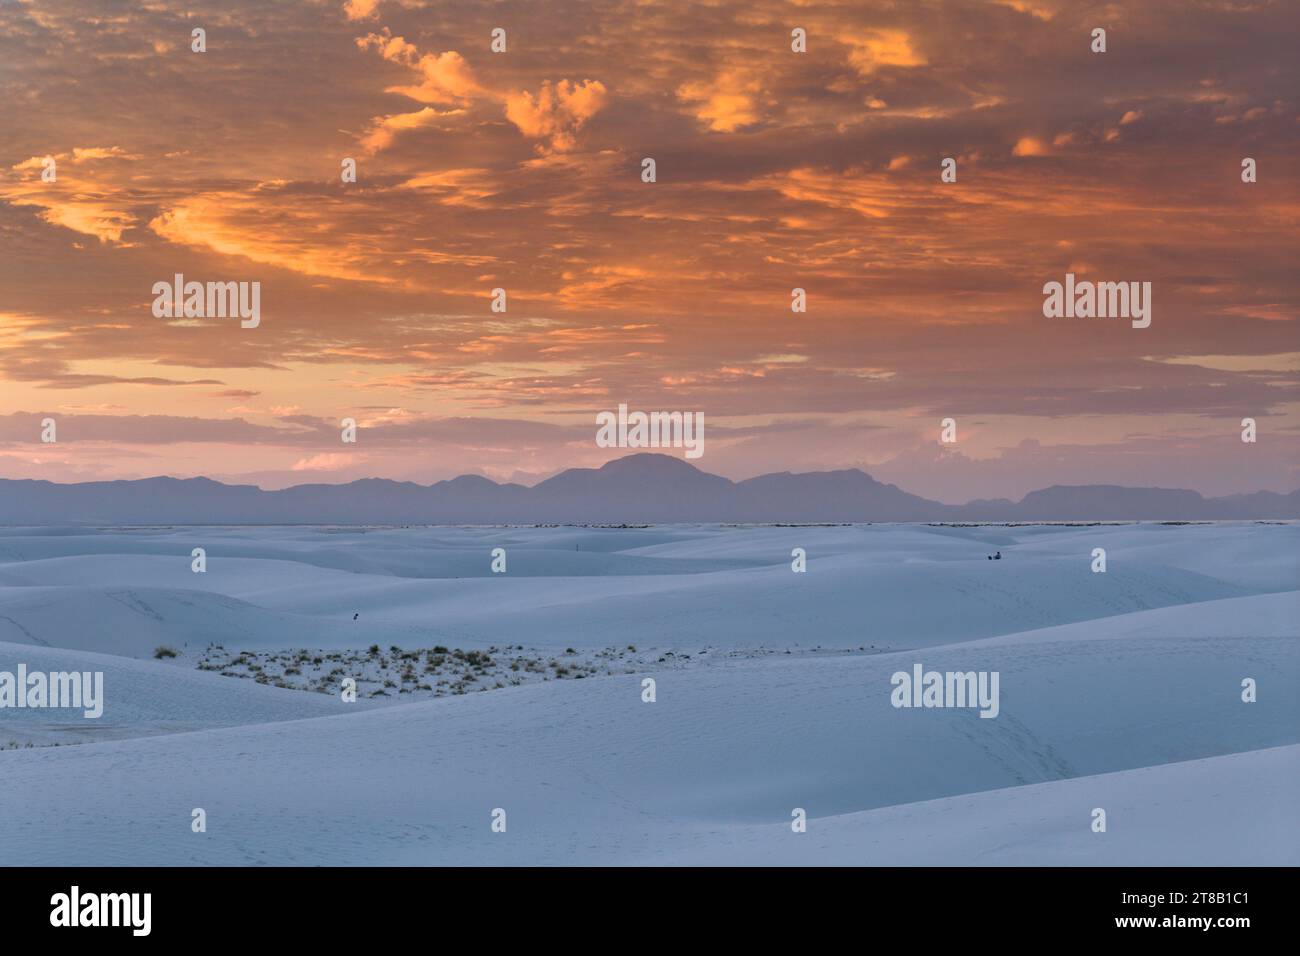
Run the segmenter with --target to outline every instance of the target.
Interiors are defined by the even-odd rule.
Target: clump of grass
[[[178,652],[169,646],[161,645],[155,649],[152,656],[156,659],[174,658],[178,656]]]

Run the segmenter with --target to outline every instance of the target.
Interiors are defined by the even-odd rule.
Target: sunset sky
[[[0,0],[0,477],[69,481],[195,474],[271,487],[381,476],[427,483],[467,472],[526,482],[628,453],[595,445],[596,413],[618,407],[703,412],[707,453],[692,464],[727,477],[852,467],[941,501],[1013,496],[1054,483],[1165,485],[1216,494],[1300,488],[1300,276],[1296,253],[1300,217],[1299,4],[1278,2],[774,2],[235,0],[208,3]],[[1151,281],[1154,321],[1044,318],[1042,286],[1069,273],[1095,281]],[[260,281],[262,321],[154,318],[152,285],[177,273],[198,281]],[[357,445],[339,441],[341,418],[360,422]],[[938,443],[944,417],[957,420],[957,445]],[[1258,420],[1258,443],[1240,441],[1242,417]],[[43,417],[57,419],[58,443],[40,443]],[[957,183],[940,183],[943,158],[957,159]],[[793,287],[807,289],[808,312],[791,313]],[[1242,158],[1257,160],[1258,183],[1241,182]],[[791,52],[793,28],[807,30],[807,54]],[[507,312],[489,310],[494,287],[507,289]],[[656,159],[657,183],[641,182],[642,158]],[[1107,52],[1090,52],[1093,28],[1107,30]],[[492,28],[506,29],[507,52],[490,51]],[[358,182],[342,183],[340,163],[355,158]],[[190,52],[193,28],[206,30],[207,52]],[[56,160],[57,181],[42,182],[43,158]]]

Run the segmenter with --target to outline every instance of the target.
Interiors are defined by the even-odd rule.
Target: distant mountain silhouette
[[[32,480],[0,480],[0,525],[123,524],[577,524],[714,522],[787,523],[926,521],[1194,520],[1300,518],[1300,491],[1284,495],[1268,492],[1206,499],[1195,491],[1106,485],[1054,486],[1027,494],[1021,501],[979,500],[955,507],[915,496],[855,469],[826,472],[768,474],[737,483],[702,471],[684,460],[660,454],[634,454],[593,469],[569,469],[530,488],[469,475],[427,486],[384,479],[365,479],[342,485],[312,484],[268,492],[250,485],[228,485],[205,478],[168,478],[63,484]]]

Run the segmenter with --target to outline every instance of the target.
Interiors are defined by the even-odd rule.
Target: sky
[[[0,477],[77,481],[193,474],[269,487],[383,477],[428,483],[468,472],[525,483],[630,453],[596,445],[596,414],[618,408],[703,413],[706,453],[691,464],[730,477],[857,467],[915,493],[950,502],[1020,495],[1053,484],[1162,485],[1215,495],[1300,488],[1300,277],[1296,254],[1300,219],[1299,4],[1279,2],[844,2],[567,0],[479,3],[412,0],[227,0],[211,3],[0,0]],[[1151,282],[1151,326],[1120,319],[1044,317],[1044,285],[1073,273],[1081,281]],[[153,285],[185,280],[260,283],[260,320],[155,316]],[[341,441],[343,418],[358,422],[356,443]],[[1257,441],[1242,442],[1242,418],[1256,420]],[[944,418],[956,422],[956,442],[940,442]],[[791,311],[794,288],[806,290],[806,312]],[[1255,160],[1256,182],[1242,182],[1242,159]],[[45,418],[56,422],[56,442],[41,441]],[[955,182],[941,181],[943,160],[955,160]]]

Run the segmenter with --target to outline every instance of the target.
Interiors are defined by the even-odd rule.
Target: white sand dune
[[[14,662],[106,671],[107,699],[102,737],[40,725],[39,732],[95,742],[0,752],[0,858],[11,864],[389,863],[393,864],[900,863],[1216,864],[1297,862],[1295,815],[1300,791],[1300,595],[1286,578],[1298,531],[1287,525],[1049,528],[447,529],[330,534],[308,529],[222,529],[249,552],[193,576],[172,532],[5,538],[0,591],[0,670]],[[622,676],[560,681],[374,708],[141,659],[155,644],[222,639],[227,647],[365,647],[375,634],[401,632],[417,647],[453,636],[555,647],[616,645],[632,641],[715,653]],[[894,709],[889,676],[917,662],[927,669],[999,672],[1000,715],[984,720],[972,709]],[[510,539],[508,575],[457,579],[376,572],[378,563],[428,571],[446,559],[420,552],[463,549],[486,559],[486,542]],[[644,560],[694,562],[679,573],[582,574],[555,545],[577,536],[599,557],[620,542]],[[285,556],[321,539],[372,569],[357,573]],[[844,648],[874,644],[890,653],[745,655],[759,646]],[[564,576],[515,575],[524,554],[568,568]],[[1102,576],[1088,572],[1091,547],[1107,547],[1111,569]],[[796,545],[809,549],[809,572],[791,574],[787,555]],[[0,709],[0,744],[7,724],[53,718]],[[1109,815],[1107,834],[1092,833],[1090,812],[1100,805]],[[191,808],[208,811],[208,833],[190,832]],[[790,832],[792,808],[808,810],[808,833]],[[491,833],[490,812],[506,809],[508,832]],[[657,680],[657,702],[641,702],[642,677]],[[1258,681],[1258,701],[1241,701],[1242,679]],[[107,544],[119,536],[132,548],[122,559]],[[1255,578],[1240,565],[1254,555],[1262,569]],[[157,581],[158,560],[181,563]]]
[[[1293,525],[1119,526],[1093,528],[935,528],[904,525],[824,528],[544,529],[427,529],[347,533],[308,529],[194,529],[0,537],[0,619],[0,640],[83,647],[140,656],[166,640],[220,641],[223,635],[258,646],[349,647],[368,642],[555,645],[591,648],[622,642],[685,650],[693,646],[838,646],[915,647],[988,637],[1156,608],[1294,588],[1299,538]],[[1262,572],[1252,587],[1241,565],[1243,528],[1252,532]],[[1112,570],[1094,575],[1089,569],[1093,546],[1107,547]],[[190,572],[190,546],[208,549],[208,573]],[[792,574],[789,555],[796,546],[808,552],[809,572]],[[490,573],[490,550],[507,548],[508,573]],[[1191,554],[1220,556],[1217,566],[1199,557],[1195,569],[1182,566]],[[106,633],[86,635],[78,615]],[[996,548],[1007,554],[1001,563],[984,558]],[[1181,545],[1150,545],[1182,534]],[[1232,547],[1220,551],[1216,535],[1226,536]],[[588,551],[561,550],[572,541]]]
[[[105,588],[68,586],[0,588],[0,641],[148,658],[160,646],[199,648],[213,642],[230,647],[354,647],[374,643],[416,643],[433,634],[431,629],[367,620],[365,626],[353,621],[351,613],[320,616],[270,610],[226,595],[204,591],[121,586]]]
[[[1300,710],[1292,691],[1300,674],[1294,639],[1158,638],[1130,643],[1109,640],[930,649],[923,656],[926,667],[1001,670],[1001,715],[988,721],[967,710],[897,710],[889,705],[889,674],[911,664],[911,654],[727,662],[659,675],[657,703],[642,703],[638,676],[533,686],[315,719],[0,755],[8,786],[0,810],[23,840],[0,849],[14,861],[48,853],[67,863],[265,862],[632,862],[702,829],[759,828],[802,806],[814,816],[841,816],[881,807],[1295,743]],[[214,825],[201,838],[185,829],[192,805],[208,808]],[[498,842],[486,827],[492,807],[506,807],[512,829]],[[1236,681],[1255,674],[1262,685],[1258,704],[1241,704]],[[129,835],[154,821],[174,819],[143,847]],[[722,842],[710,862],[728,862],[730,842]],[[76,781],[97,781],[93,804]],[[38,803],[18,798],[26,792],[47,795]]]
[[[31,672],[86,672],[103,674],[105,706],[100,718],[86,718],[82,709],[6,709],[0,712],[0,747],[78,743],[246,724],[275,722],[350,712],[340,698],[261,685],[249,680],[236,680],[186,666],[79,651],[0,643],[0,670],[16,674],[19,661]]]
[[[1300,746],[1290,746],[1019,787],[812,820],[806,833],[795,836],[788,825],[700,830],[674,848],[650,854],[647,863],[684,865],[707,864],[722,857],[731,865],[861,866],[1200,866],[1299,866],[1300,838],[1296,838],[1296,782],[1300,775]],[[1103,834],[1091,829],[1093,808],[1105,809],[1107,828]]]

